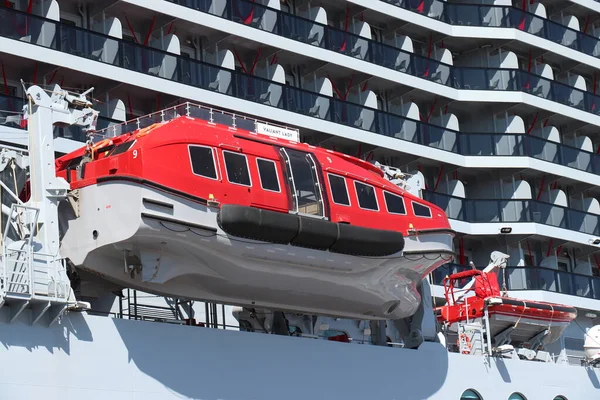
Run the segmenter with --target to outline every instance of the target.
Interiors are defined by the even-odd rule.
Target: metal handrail
[[[232,127],[237,128],[236,119],[250,120],[255,123],[259,123],[285,129],[292,130],[298,132],[298,128],[292,128],[288,126],[265,121],[242,114],[231,112],[191,102],[185,102],[175,106],[169,107],[162,110],[128,120],[119,124],[115,124],[103,129],[93,132],[91,135],[95,137],[97,136],[105,138],[117,136],[128,132],[127,130],[123,131],[121,128],[133,125],[136,130],[150,125],[157,122],[167,122],[171,120],[184,115],[190,117],[192,108],[209,111],[210,118],[208,122],[215,123],[214,116],[216,114],[227,115],[232,117]],[[184,114],[179,112],[185,110]]]

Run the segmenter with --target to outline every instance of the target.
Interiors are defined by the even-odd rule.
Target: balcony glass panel
[[[0,125],[8,126],[14,128],[21,129],[20,122],[20,116],[22,113],[22,109],[24,104],[23,100],[17,97],[4,95],[0,95]]]
[[[552,80],[523,71],[512,69],[455,67],[347,32],[245,0],[230,0],[227,7],[209,6],[206,1],[192,0],[168,0],[180,5],[216,15],[251,26],[357,58],[434,82],[459,89],[480,90],[520,91],[598,115],[600,104],[599,97],[591,93],[579,90]],[[569,33],[577,34],[599,43],[596,38],[576,32],[556,23],[511,7],[452,4],[434,1],[430,6],[434,9],[450,8],[449,14],[457,24],[488,26],[534,26],[529,19],[533,19],[544,28],[530,33],[547,32],[557,38],[562,38]],[[417,7],[424,6],[421,2]]]
[[[600,219],[598,215],[535,200],[498,200],[476,199],[466,199],[429,191],[423,191],[424,198],[445,210],[449,218],[472,223],[523,222],[533,222],[594,235],[600,235],[599,223]]]
[[[486,5],[449,3],[445,1],[433,0],[420,1],[416,0],[380,0],[385,2],[453,25],[468,26],[495,27],[514,28],[548,40],[594,57],[600,57],[600,41],[596,38],[583,32],[572,29],[566,26],[515,7],[507,6],[492,6]]]
[[[31,41],[36,32],[52,32],[47,26],[56,26],[55,35],[48,34],[45,40],[37,43],[61,51],[143,73],[256,102],[384,135],[464,155],[525,155],[598,174],[598,155],[547,141],[530,135],[488,134],[461,133],[348,102],[230,70],[213,65],[142,46],[89,31],[0,7],[0,19],[13,22],[24,29],[5,29],[8,24],[0,26],[0,34],[16,40]],[[542,78],[516,70],[471,69],[455,68],[450,71],[448,82],[457,87],[472,89],[487,87],[497,89],[502,82],[506,83],[505,87],[516,91],[520,84],[511,86],[510,81],[524,82],[522,77],[536,78],[539,83]],[[440,71],[441,64],[425,58],[414,57],[410,70],[429,79]],[[574,89],[549,80],[550,88],[548,95]],[[72,133],[73,138],[80,137]]]

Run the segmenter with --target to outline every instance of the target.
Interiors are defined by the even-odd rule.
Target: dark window
[[[378,206],[375,191],[375,187],[368,185],[355,181],[355,185],[359,206],[364,209],[373,210],[378,211]]]
[[[404,200],[402,197],[389,192],[384,191],[384,194],[387,210],[389,213],[398,214],[406,214]]]
[[[109,155],[110,156],[112,156],[124,153],[125,152],[135,143],[135,140],[128,142],[122,144],[115,147]]]
[[[60,20],[61,24],[66,25],[77,27],[77,23],[73,21],[68,19],[60,18]]]
[[[257,159],[257,164],[261,183],[261,187],[265,190],[279,192],[280,190],[277,172],[275,162],[271,161],[272,160]]]
[[[190,146],[189,150],[193,173],[200,176],[207,177],[213,179],[217,179],[217,175],[214,160],[213,152],[212,148],[207,147],[195,146]]]
[[[346,184],[345,178],[335,175],[328,175],[330,185],[333,202],[337,204],[349,206],[350,202]]]
[[[16,88],[16,87],[8,85],[6,87],[4,84],[0,83],[0,95],[16,96],[17,89]]]
[[[246,156],[242,154],[225,151],[223,153],[226,166],[227,177],[229,182],[246,186],[251,186],[251,181],[248,168]]]
[[[534,255],[530,254],[525,254],[524,256],[524,260],[525,266],[535,266],[535,260]]]
[[[431,212],[430,208],[421,204],[414,202],[412,204],[415,216],[426,217],[431,217]]]

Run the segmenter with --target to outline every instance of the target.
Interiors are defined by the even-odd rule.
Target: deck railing
[[[467,199],[430,191],[423,191],[423,198],[442,208],[450,219],[454,219],[471,223],[498,223],[502,222],[517,223],[537,223],[592,235],[600,236],[600,215],[590,213],[532,199],[500,199]]]
[[[568,272],[550,268],[535,266],[509,266],[505,269],[507,290],[540,290],[558,293],[591,299],[600,300],[600,277]],[[438,285],[442,285],[445,277],[451,274],[471,269],[471,267],[457,264],[447,264],[435,270],[432,274],[433,284]],[[503,278],[502,271],[498,269],[497,274],[500,286],[502,288]],[[466,284],[468,280],[464,280],[464,282],[458,282],[459,286]]]
[[[434,72],[438,64],[432,60],[381,42],[370,39],[296,15],[256,3],[250,0],[228,0],[225,7],[215,7],[212,2],[204,0],[166,0],[173,3],[272,33],[280,36],[354,57],[379,65],[400,70],[407,68],[411,64],[428,66]],[[593,36],[524,10],[511,6],[487,5],[451,3],[437,0],[383,0],[383,1],[411,11],[425,15],[452,25],[469,26],[514,28],[595,57],[600,58],[600,40]],[[406,60],[406,64],[400,65],[402,60]]]

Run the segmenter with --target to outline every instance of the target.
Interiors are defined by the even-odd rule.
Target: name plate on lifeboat
[[[277,126],[269,125],[264,123],[256,122],[255,125],[255,133],[273,137],[288,140],[298,142],[300,141],[299,134],[299,130],[290,129]]]

